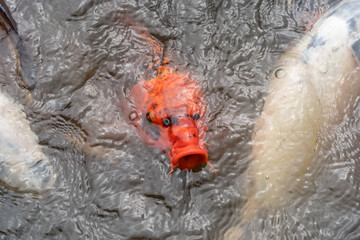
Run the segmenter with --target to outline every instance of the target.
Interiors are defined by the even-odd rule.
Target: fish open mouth
[[[208,155],[206,151],[199,147],[192,146],[184,148],[173,151],[174,154],[171,161],[174,166],[180,169],[184,169],[191,170],[198,166],[199,164],[203,163],[207,163],[208,157]]]

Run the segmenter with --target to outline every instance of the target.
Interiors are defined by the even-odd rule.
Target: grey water
[[[74,0],[6,0],[7,4],[30,53],[36,70],[37,82],[31,93],[32,101],[25,106],[26,113],[45,153],[53,163],[57,178],[54,190],[41,194],[22,192],[0,185],[0,239],[222,239],[225,231],[241,222],[241,210],[247,199],[247,183],[243,177],[248,166],[251,149],[251,136],[256,119],[260,115],[269,82],[268,75],[272,70],[277,58],[304,35],[318,13],[327,11],[336,1],[323,1],[319,0],[290,2],[275,0],[179,0],[175,1],[147,0]],[[209,161],[217,171],[216,176],[209,166],[197,172],[175,170],[169,181],[170,162],[160,150],[144,144],[121,110],[121,105],[126,103],[126,95],[136,83],[143,78],[145,69],[152,59],[151,52],[130,22],[142,26],[164,46],[164,56],[171,55],[197,79],[208,103],[209,122],[205,140],[208,144]],[[308,177],[308,189],[300,194],[295,201],[279,210],[257,216],[255,223],[244,228],[253,239],[360,239],[360,208],[360,109],[358,96],[351,113],[328,136],[331,146],[318,152],[322,160],[311,165],[314,169]],[[7,75],[1,86],[12,93],[14,73],[7,70],[2,58],[0,69]]]

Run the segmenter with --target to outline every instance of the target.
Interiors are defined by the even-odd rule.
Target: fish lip
[[[206,150],[200,146],[188,146],[183,148],[177,149],[173,149],[172,154],[173,152],[173,155],[171,161],[172,165],[180,169],[184,169],[191,170],[198,166],[200,164],[204,162],[208,163],[207,162],[208,158],[208,154]],[[192,157],[190,158],[184,158],[186,157]],[[191,162],[188,161],[190,160]]]

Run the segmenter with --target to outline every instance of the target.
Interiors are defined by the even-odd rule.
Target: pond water
[[[37,85],[31,92],[32,102],[26,106],[26,113],[45,153],[53,163],[57,177],[55,189],[44,194],[20,193],[0,185],[0,239],[222,239],[226,231],[241,222],[241,210],[247,199],[248,182],[244,176],[249,164],[250,144],[255,121],[261,112],[269,83],[268,74],[273,70],[275,60],[294,42],[300,39],[317,13],[327,10],[335,1],[296,1],[292,4],[276,0],[191,0],[164,1],[158,0],[80,0],[76,1],[66,0],[6,0],[36,67]],[[181,67],[186,69],[197,79],[208,104],[208,130],[204,140],[208,143],[209,162],[215,167],[217,174],[208,166],[198,172],[175,170],[169,180],[170,162],[160,150],[144,144],[121,110],[127,94],[135,84],[144,77],[144,70],[152,61],[151,51],[130,22],[142,26],[164,46],[164,55],[173,57]],[[295,200],[279,210],[260,213],[254,222],[243,228],[252,239],[359,239],[360,168],[359,163],[360,152],[359,107],[354,104],[352,113],[328,136],[331,146],[320,151],[318,163],[312,164],[313,170]]]

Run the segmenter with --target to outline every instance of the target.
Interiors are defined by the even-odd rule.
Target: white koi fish
[[[352,100],[358,95],[360,88],[360,76],[358,66],[358,62],[360,55],[360,1],[344,1],[323,17],[316,23],[311,31],[293,48],[281,57],[272,75],[268,94],[260,117],[256,123],[253,136],[253,155],[252,168],[255,177],[256,199],[261,205],[272,208],[276,208],[281,205],[281,201],[297,179],[302,177],[309,163],[313,157],[317,139],[328,130],[328,127],[340,122],[345,114],[345,110]]]
[[[41,192],[53,188],[56,177],[53,167],[48,158],[43,152],[41,147],[37,142],[37,137],[30,127],[30,123],[27,119],[22,105],[18,103],[2,90],[0,90],[0,182],[1,184],[19,191],[30,191]],[[13,56],[13,62],[16,66],[17,72],[24,80],[24,85],[28,87],[33,87],[34,76],[31,72],[31,66],[29,63],[29,57],[26,53],[22,40],[18,34],[15,24],[3,0],[0,0],[0,31],[2,52],[7,51],[11,52],[9,55]]]
[[[40,191],[47,190],[52,188],[56,177],[53,171],[53,168],[47,156],[42,152],[42,148],[37,142],[37,137],[30,127],[30,123],[26,118],[23,107],[10,98],[6,93],[0,91],[0,181],[11,187],[21,191]]]
[[[293,189],[305,179],[305,174],[310,163],[314,160],[316,145],[319,139],[328,133],[332,126],[340,122],[354,99],[358,96],[360,89],[360,71],[358,66],[360,55],[360,0],[346,0],[340,3],[316,22],[311,30],[292,48],[281,56],[270,78],[270,85],[262,112],[255,125],[252,141],[252,153],[249,171],[253,181],[251,195],[242,211],[243,223],[251,221],[260,209],[277,209],[286,204]],[[241,232],[241,227],[235,227],[226,232],[225,239],[236,239]]]

